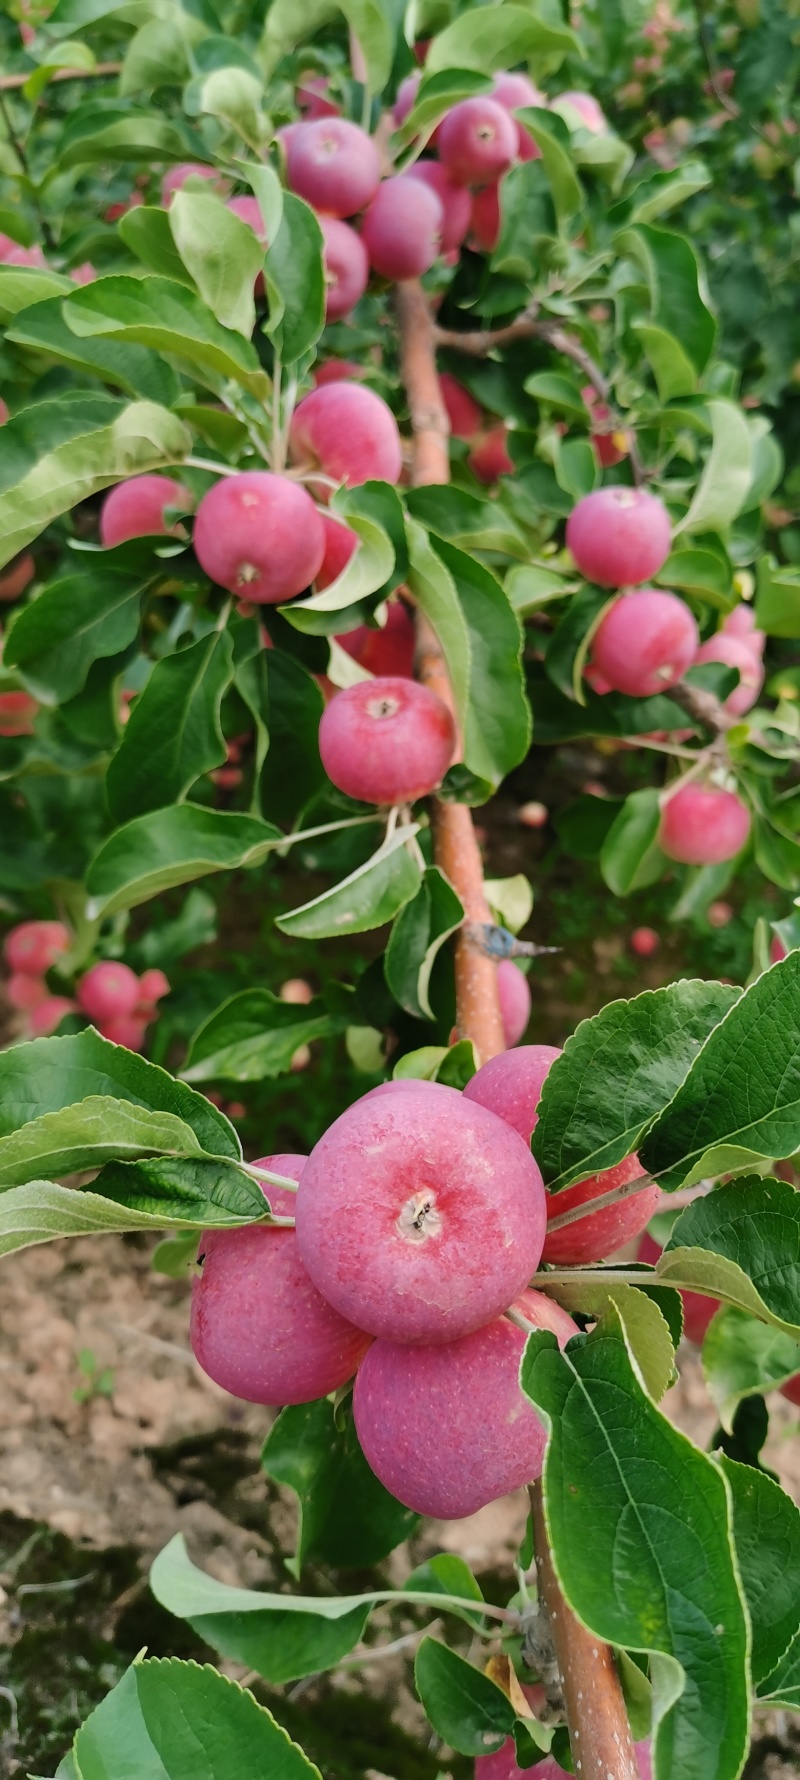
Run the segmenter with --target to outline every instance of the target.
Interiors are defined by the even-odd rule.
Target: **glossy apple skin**
[[[399,599],[389,602],[385,626],[378,630],[366,625],[359,626],[352,631],[338,636],[336,640],[345,651],[362,666],[376,676],[412,678],[416,646],[414,624],[409,611]]]
[[[463,1090],[465,1098],[481,1104],[516,1130],[528,1144],[538,1119],[538,1107],[544,1081],[552,1065],[561,1055],[560,1049],[547,1045],[520,1045],[501,1054],[482,1065]]]
[[[517,154],[517,126],[504,107],[491,97],[479,96],[460,101],[443,118],[436,133],[440,160],[453,182],[465,186],[481,186],[493,183],[510,167]]]
[[[442,700],[426,687],[400,676],[384,676],[346,688],[338,693],[325,708],[320,725],[319,740],[321,758],[330,780],[345,794],[360,801],[384,805],[411,803],[438,787],[452,759],[456,739],[453,718]]]
[[[642,488],[608,487],[592,491],[578,502],[567,520],[566,542],[578,568],[587,580],[601,586],[622,587],[646,582],[661,569],[669,553],[671,538],[671,525],[667,509],[657,497]]]
[[[349,315],[366,291],[369,277],[369,260],[365,244],[360,235],[346,223],[336,218],[321,216],[319,220],[323,236],[323,252],[326,282],[326,322],[330,323]]]
[[[464,187],[453,183],[442,164],[433,160],[417,160],[402,177],[423,183],[430,188],[439,200],[442,210],[441,233],[441,249],[443,253],[457,252],[466,237],[470,224],[472,204],[469,192]]]
[[[512,960],[504,959],[499,964],[497,970],[498,989],[505,1042],[508,1049],[518,1044],[526,1030],[531,1016],[532,1000],[528,978]]]
[[[499,240],[501,221],[500,194],[499,183],[484,187],[473,195],[470,227],[471,235],[470,245],[487,254],[493,252]]]
[[[316,1400],[347,1383],[370,1344],[370,1338],[339,1316],[313,1286],[300,1259],[294,1230],[259,1226],[204,1232],[197,1255],[203,1257],[202,1273],[192,1285],[191,1344],[198,1363],[217,1384],[243,1400],[277,1407]],[[296,1154],[262,1158],[259,1166],[299,1181],[306,1159]],[[265,1184],[264,1191],[276,1216],[294,1216],[295,1194]]]
[[[723,701],[726,710],[736,717],[747,713],[757,701],[764,679],[764,667],[752,643],[752,632],[747,635],[739,635],[730,632],[720,631],[697,648],[694,660],[698,663],[719,662],[738,670],[740,677],[739,682]]]
[[[196,516],[193,543],[198,562],[214,582],[253,604],[279,603],[296,596],[310,585],[322,564],[325,548],[325,535],[321,515],[307,491],[288,478],[263,471],[248,471],[221,478],[202,498]]]
[[[20,923],[11,930],[6,937],[3,948],[3,956],[11,971],[33,976],[43,976],[71,946],[71,935],[62,922],[41,920]]]
[[[509,112],[528,107],[546,108],[548,103],[546,95],[537,88],[527,75],[521,72],[502,72],[496,76],[491,96]],[[517,134],[517,155],[520,160],[525,161],[541,158],[541,151],[529,132],[521,122],[515,119]]]
[[[483,420],[483,411],[467,389],[453,376],[446,371],[439,374],[439,383],[442,397],[449,419],[451,436],[467,440],[474,438],[481,428]]]
[[[499,1316],[527,1284],[537,1265],[544,1234],[545,1202],[539,1169],[518,1134],[488,1111],[456,1094],[409,1088],[359,1100],[330,1127],[315,1148],[304,1171],[296,1202],[297,1235],[302,1259],[319,1290],[344,1315],[372,1333],[403,1344],[432,1345],[455,1340]]]
[[[542,1259],[558,1265],[583,1265],[602,1260],[641,1234],[658,1207],[661,1195],[657,1185],[651,1183],[638,1192],[558,1230],[546,1234]],[[643,1171],[638,1158],[635,1154],[608,1169],[577,1183],[548,1199],[548,1218],[555,1218],[637,1178]]]
[[[92,1020],[98,1023],[127,1017],[133,1014],[140,997],[139,979],[131,969],[123,963],[108,960],[99,962],[91,967],[80,980],[77,990],[78,1003],[82,1011]]]
[[[146,474],[116,485],[110,490],[104,500],[99,520],[100,541],[107,549],[135,537],[167,534],[186,536],[179,525],[167,526],[164,515],[167,506],[189,511],[193,506],[193,499],[188,490],[175,480],[164,476]]]
[[[514,464],[507,450],[507,429],[502,422],[490,429],[476,440],[467,458],[468,465],[478,480],[486,485],[494,484],[502,475],[513,473]]]
[[[502,1317],[446,1345],[410,1348],[385,1339],[374,1342],[356,1376],[353,1404],[356,1429],[362,1449],[373,1471],[396,1498],[415,1511],[435,1519],[460,1519],[542,1475],[546,1433],[531,1403],[520,1390],[519,1369],[528,1334]],[[569,1315],[544,1295],[527,1289],[519,1295],[515,1306],[535,1327],[552,1329],[561,1347],[578,1331]]]
[[[749,812],[736,794],[719,788],[689,783],[674,793],[663,805],[658,841],[664,853],[673,860],[692,865],[717,864],[734,857],[744,846],[750,834],[751,820]]]
[[[402,443],[394,416],[386,403],[374,391],[356,383],[334,382],[316,388],[300,402],[293,417],[290,433],[290,449],[293,462],[322,470],[323,475],[354,487],[373,478],[397,484],[403,467]]]
[[[444,218],[443,205],[434,189],[422,181],[397,176],[383,180],[363,217],[360,234],[372,268],[381,278],[394,281],[419,277],[432,267],[441,250]]]
[[[350,561],[358,545],[358,535],[344,523],[327,513],[322,513],[321,516],[325,539],[325,549],[323,559],[315,577],[315,584],[318,590],[323,590],[336,580]]]
[[[415,71],[404,78],[399,87],[393,108],[393,119],[397,129],[401,126],[413,108],[422,77],[421,72]]]
[[[696,622],[686,603],[674,594],[652,587],[643,587],[618,597],[604,614],[591,644],[591,664],[594,671],[611,689],[633,697],[649,697],[666,690],[677,682],[696,658],[699,638]]]
[[[343,219],[357,214],[369,204],[377,191],[380,178],[378,152],[372,139],[358,126],[341,117],[330,117],[302,123],[294,128],[286,145],[287,180],[290,189],[321,213]]]

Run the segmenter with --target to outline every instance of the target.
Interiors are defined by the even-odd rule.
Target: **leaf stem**
[[[191,455],[182,460],[186,466],[212,472],[219,475],[235,476],[240,473],[237,469],[229,465],[212,461],[201,457]]]
[[[260,1184],[265,1182],[280,1189],[296,1193],[298,1188],[298,1181],[260,1168],[253,1164],[242,1163],[238,1166]]]

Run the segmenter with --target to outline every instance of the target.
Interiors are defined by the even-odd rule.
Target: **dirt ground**
[[[176,1531],[184,1531],[193,1556],[222,1580],[252,1586],[267,1586],[281,1577],[281,1553],[292,1549],[293,1502],[266,1479],[257,1462],[269,1412],[235,1402],[203,1377],[188,1346],[188,1285],[152,1272],[145,1238],[108,1238],[29,1250],[2,1269],[0,1294],[0,1776],[53,1771],[78,1719],[145,1642],[155,1653],[204,1654],[191,1633],[154,1608],[145,1581],[149,1561]],[[329,1774],[404,1780],[426,1775],[410,1737],[422,1727],[404,1663],[369,1663],[359,1672],[273,1696],[278,1712]],[[395,1579],[433,1549],[459,1551],[492,1589],[511,1582],[511,1564],[524,1524],[526,1503],[511,1497],[460,1523],[434,1526],[388,1561]],[[680,1383],[668,1394],[667,1412],[702,1446],[717,1427],[696,1352],[686,1350]],[[800,1447],[797,1411],[775,1395],[764,1461],[800,1501]],[[774,1780],[800,1776],[800,1738],[784,1714],[758,1728],[760,1742],[748,1774]],[[313,1748],[298,1715],[317,1705],[329,1729],[344,1709],[350,1754],[357,1692],[366,1713],[356,1765],[343,1768],[333,1744]],[[84,1676],[51,1671],[48,1641],[67,1634],[83,1652]],[[81,1403],[74,1394],[95,1379],[95,1390]],[[458,1760],[447,1771],[459,1778],[469,1767]],[[431,1776],[443,1772],[431,1751]]]

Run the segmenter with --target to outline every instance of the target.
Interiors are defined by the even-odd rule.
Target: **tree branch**
[[[735,726],[739,719],[727,711],[724,705],[710,692],[682,680],[669,687],[666,696],[681,707],[694,721],[711,730],[715,736],[719,736]]]
[[[466,927],[491,921],[492,917],[485,898],[482,863],[470,809],[465,805],[435,801],[433,815],[435,859],[459,896],[465,909],[466,923],[455,938],[457,1023],[460,1034],[472,1040],[482,1062],[505,1049],[497,983],[497,965],[471,942]],[[449,482],[448,421],[436,372],[434,331],[427,299],[417,281],[406,281],[397,286],[397,305],[400,333],[402,378],[408,397],[414,441],[412,479],[415,487]],[[423,614],[416,612],[417,645],[416,676],[440,696],[453,711],[453,697],[444,657],[437,636]]]
[[[93,69],[56,69],[50,77],[50,83],[119,75],[123,64],[116,62],[97,64]],[[21,89],[37,70],[31,69],[26,72],[0,77],[0,92]]]

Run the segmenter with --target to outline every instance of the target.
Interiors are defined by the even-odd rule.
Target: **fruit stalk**
[[[530,1487],[538,1588],[550,1622],[573,1754],[581,1780],[638,1780],[639,1771],[612,1652],[577,1619],[563,1597],[553,1565],[546,1525],[541,1479]]]
[[[472,1040],[483,1063],[505,1049],[497,982],[497,964],[472,944],[465,927],[493,920],[484,894],[482,862],[470,809],[466,805],[434,801],[434,844],[436,861],[459,895],[465,910],[466,924],[455,937],[455,960],[457,1022],[460,1035]],[[449,482],[448,422],[436,372],[434,332],[427,300],[417,280],[398,283],[397,296],[403,381],[408,396],[414,442],[411,479],[415,486]],[[422,612],[416,612],[417,651],[416,676],[453,709],[453,698],[446,665],[437,637]]]

